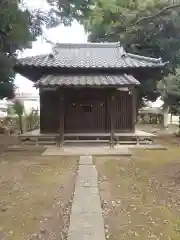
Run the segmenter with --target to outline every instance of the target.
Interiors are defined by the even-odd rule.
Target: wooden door
[[[105,127],[105,106],[104,102],[99,100],[93,99],[88,99],[80,97],[79,97],[75,99],[72,98],[67,101],[65,117],[65,131],[68,132],[93,132],[104,131]]]
[[[93,101],[83,100],[84,101],[80,101],[78,102],[79,108],[79,117],[80,121],[79,122],[79,129],[80,129],[84,132],[91,132],[93,130],[94,122],[94,106]]]

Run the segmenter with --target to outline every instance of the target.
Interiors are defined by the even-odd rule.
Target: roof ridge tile
[[[98,42],[88,42],[86,43],[56,43],[54,47],[55,48],[116,48],[120,47],[120,43],[118,42],[106,42],[102,43]]]
[[[140,60],[144,60],[156,63],[162,63],[162,58],[156,58],[148,57],[140,55],[129,53],[127,53],[127,57],[128,55],[131,59],[132,58]]]

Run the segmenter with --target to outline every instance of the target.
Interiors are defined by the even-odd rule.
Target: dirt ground
[[[150,239],[155,240],[180,240],[180,189],[180,138],[175,137],[170,134],[159,134],[157,139],[158,143],[168,146],[168,150],[164,151],[146,150],[134,150],[132,158],[120,157],[95,157],[93,159],[98,171],[98,177],[105,227],[106,239],[115,240],[131,240],[135,239],[142,240]],[[1,152],[0,159],[0,240],[36,240],[40,239],[47,240],[66,240],[69,226],[69,222],[75,179],[79,157],[41,156],[43,149],[37,148],[37,151],[9,152]],[[153,128],[149,127],[150,133]]]
[[[42,150],[35,152],[7,152],[0,156],[0,239],[7,240],[27,240],[27,239],[62,240],[66,239],[69,223],[69,219],[71,208],[72,199],[74,187],[74,183],[78,162],[78,157],[59,157],[53,156],[46,157],[41,155]]]
[[[170,135],[179,131],[179,129],[178,125],[173,124],[169,124],[168,129],[165,129],[161,126],[163,125],[157,124],[138,124],[137,123],[136,128],[147,132],[153,133],[155,132],[159,134],[157,135]]]
[[[19,141],[17,136],[9,136],[6,134],[0,134],[0,154],[4,151],[8,149],[8,147],[14,145],[19,144]]]
[[[112,240],[118,239],[127,240],[131,240],[135,239],[142,240],[148,239],[159,240],[180,240],[180,148],[170,140],[169,150],[162,151],[148,150],[135,150],[132,158],[108,157],[99,157],[93,158],[98,171],[99,185],[105,225],[106,238]],[[165,138],[163,143],[168,144],[168,139]]]

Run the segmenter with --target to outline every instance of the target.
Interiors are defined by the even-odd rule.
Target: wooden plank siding
[[[125,91],[123,92],[124,91],[120,92],[120,91],[116,93],[115,99],[115,104],[116,120],[115,127],[116,131],[131,131],[133,127],[132,124],[132,95]]]
[[[60,98],[57,92],[55,91],[42,91],[41,89],[40,94],[40,131],[43,133],[49,133],[58,132],[60,127],[60,113],[59,108],[60,102]]]
[[[101,131],[103,132],[105,128],[105,106],[104,101],[93,99],[86,99],[78,98],[77,100],[73,99],[73,101],[69,99],[68,100],[66,99],[65,121],[65,131],[68,132],[74,132],[83,131],[81,132]]]
[[[111,130],[111,93],[102,89],[84,89],[72,90],[64,93],[65,102],[64,117],[64,133],[73,133],[110,132]],[[60,91],[41,91],[40,98],[40,116],[40,126],[41,132],[58,132],[60,128]],[[132,111],[132,96],[129,92],[121,91],[115,91],[114,94],[114,130],[117,132],[128,132],[133,130]]]
[[[94,104],[94,117],[95,115],[94,120],[95,120],[94,123],[94,127],[93,125],[94,130],[98,130],[97,129],[101,132],[103,132],[106,128],[106,119],[105,115],[106,111],[106,106],[105,99],[101,100],[99,100],[97,99]]]
[[[60,139],[59,144],[60,142],[60,147],[62,147],[64,143],[64,131],[65,133],[64,129],[65,131],[64,126],[65,114],[64,109],[65,111],[65,98],[63,92],[60,92],[59,103],[60,103],[59,105],[59,109],[56,110],[59,112],[60,112],[59,121],[59,129]]]
[[[133,128],[132,123],[132,96],[128,93],[130,92],[122,91],[116,91],[115,98],[115,131],[120,132],[125,132],[132,131]],[[110,110],[111,106],[110,102],[110,98],[108,98],[107,101],[107,116],[106,114],[107,120],[107,130],[110,131],[111,127],[111,123]]]
[[[68,91],[68,93],[66,96],[65,122],[65,132],[96,132],[98,131],[103,132],[105,129],[105,93],[103,90],[91,89],[80,89],[82,90],[76,89],[78,90],[74,90]]]

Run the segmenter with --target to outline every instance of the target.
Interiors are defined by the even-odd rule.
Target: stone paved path
[[[102,215],[102,211],[100,201],[100,197],[98,188],[97,183],[97,172],[95,167],[92,163],[92,156],[81,156],[80,158],[78,174],[77,177],[75,187],[74,197],[72,205],[72,212],[70,218],[70,224],[68,236],[68,240],[105,240],[104,224]]]

